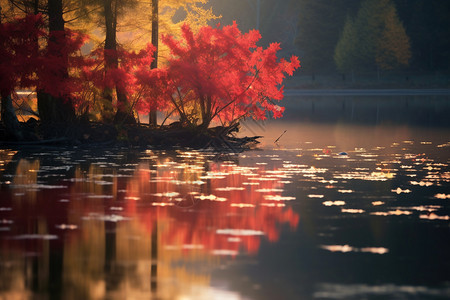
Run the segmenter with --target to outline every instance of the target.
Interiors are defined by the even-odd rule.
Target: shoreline
[[[328,88],[306,89],[298,87],[299,88],[289,88],[285,89],[285,96],[450,96],[450,89],[444,88],[390,88],[342,88]]]
[[[405,72],[393,73],[388,72],[360,74],[353,77],[349,75],[345,76],[337,73],[325,74],[309,74],[311,73],[302,74],[300,69],[296,75],[285,79],[285,89],[295,89],[316,90],[320,89],[337,90],[388,90],[392,89],[396,90],[400,89],[403,90],[407,89],[428,90],[433,89],[437,90],[444,89],[450,89],[450,74],[434,72],[436,73]]]
[[[119,146],[131,148],[140,147],[167,150],[180,148],[201,149],[209,149],[213,151],[240,152],[250,149],[257,145],[261,136],[249,136],[239,137],[235,134],[239,131],[239,124],[229,127],[216,126],[205,129],[177,127],[172,125],[156,128],[150,127],[145,124],[123,125],[119,127],[111,124],[93,123],[94,122],[73,124],[69,127],[65,127],[65,133],[59,131],[58,124],[43,125],[38,123],[30,129],[27,123],[20,122],[22,129],[31,138],[18,141],[12,139],[5,134],[5,129],[0,125],[0,149],[11,149],[57,147],[77,146],[82,147],[102,147]]]

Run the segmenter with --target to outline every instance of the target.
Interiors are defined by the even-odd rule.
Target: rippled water
[[[447,127],[419,127],[406,124],[357,124],[350,122],[319,123],[288,116],[287,120],[245,124],[243,129],[246,134],[264,134],[260,149],[237,154],[187,150],[170,151],[115,149],[96,150],[82,149],[0,150],[0,299],[416,299],[447,299],[450,295],[450,204],[449,131]]]

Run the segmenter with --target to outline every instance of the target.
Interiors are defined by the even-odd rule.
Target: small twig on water
[[[273,142],[276,143],[280,140],[280,139],[286,132],[288,130],[286,130]]]

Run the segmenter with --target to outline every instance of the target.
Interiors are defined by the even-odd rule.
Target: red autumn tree
[[[214,119],[225,125],[231,125],[245,117],[252,117],[256,119],[265,119],[267,112],[272,112],[275,118],[280,117],[284,109],[275,103],[283,98],[282,82],[286,75],[292,75],[295,69],[300,66],[299,59],[293,55],[289,61],[284,59],[278,60],[276,55],[280,48],[279,43],[273,43],[266,50],[256,45],[262,36],[255,30],[242,34],[235,23],[233,25],[213,28],[208,26],[203,27],[195,34],[187,24],[182,27],[182,39],[178,40],[171,36],[163,36],[162,41],[170,48],[171,56],[168,60],[166,81],[159,83],[168,85],[172,89],[167,94],[174,111],[179,114],[181,122],[186,126],[198,126],[206,129]]]
[[[138,52],[128,51],[122,48],[115,50],[106,50],[100,47],[93,51],[90,56],[90,60],[93,64],[83,69],[83,77],[86,83],[90,83],[93,88],[99,96],[98,98],[104,97],[104,90],[112,91],[117,89],[127,97],[129,103],[124,103],[118,100],[120,95],[111,93],[111,104],[113,101],[113,96],[115,96],[115,102],[117,107],[117,111],[122,111],[124,116],[131,115],[137,104],[140,111],[145,110],[142,103],[138,103],[138,99],[146,99],[151,94],[153,98],[158,96],[154,95],[158,88],[154,86],[151,73],[157,73],[157,70],[151,70],[151,65],[155,49],[153,45],[149,44],[145,48]],[[146,73],[147,82],[145,86],[140,82],[138,74]],[[107,62],[111,58],[118,63],[113,65]],[[108,119],[108,111],[103,111],[103,117]],[[117,120],[119,123],[128,121],[124,119]],[[147,108],[151,101],[145,101]],[[149,86],[154,87],[150,93]]]
[[[13,108],[10,94],[18,88],[35,88],[62,102],[73,102],[76,98],[76,94],[81,90],[82,82],[80,77],[75,73],[89,62],[79,54],[79,50],[86,40],[86,36],[69,30],[48,32],[44,30],[44,23],[41,15],[31,14],[4,24],[0,24],[0,89],[2,100],[2,120],[9,133],[16,139],[23,139],[18,121]],[[39,109],[40,117],[44,114],[43,110]],[[61,112],[51,110],[50,112],[56,114]],[[46,44],[45,48],[39,46],[40,41],[42,45]],[[48,120],[53,116],[46,116]]]
[[[36,39],[45,35],[43,29],[43,24],[41,15],[29,15],[24,18],[17,19],[11,22],[0,24],[0,57],[1,61],[0,68],[0,88],[2,95],[10,94],[18,87],[26,88],[36,84],[36,80],[34,74],[37,68],[37,64],[39,56],[39,52],[35,45]]]
[[[80,72],[84,67],[93,65],[95,62],[83,56],[79,53],[81,48],[89,38],[85,34],[67,29],[63,31],[55,31],[46,35],[47,39],[47,48],[44,53],[41,53],[38,60],[39,64],[37,69],[38,81],[38,88],[56,98],[60,98],[63,101],[67,101],[69,97],[72,104],[76,106],[80,101],[77,96],[82,89],[84,78],[80,77]]]
[[[136,110],[142,113],[159,110],[160,111],[170,111],[171,107],[169,100],[173,92],[173,87],[170,83],[171,81],[169,77],[166,68],[157,68],[151,69],[147,66],[142,67],[135,74],[136,83],[138,87],[140,97],[135,99],[139,100],[136,103]]]
[[[36,85],[36,77],[34,76],[39,64],[39,50],[36,46],[36,42],[38,38],[44,36],[43,23],[41,15],[29,15],[23,18],[17,19],[11,22],[0,24],[0,82],[1,108],[2,120],[9,135],[18,140],[22,140],[24,138],[12,104],[11,94],[18,88],[29,88]]]

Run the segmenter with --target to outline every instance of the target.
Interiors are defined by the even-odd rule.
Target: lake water
[[[450,152],[449,97],[308,97],[287,98],[285,119],[256,123],[249,121],[243,125],[242,135],[265,135],[258,149],[235,154],[181,149],[176,151],[113,149],[47,149],[0,150],[0,299],[345,299],[448,299],[450,295]]]

